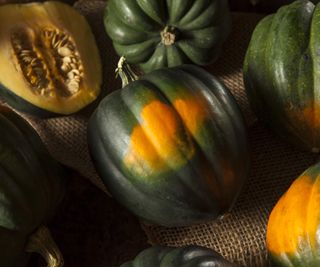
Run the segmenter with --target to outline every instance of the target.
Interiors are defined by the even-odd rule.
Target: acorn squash
[[[36,132],[21,118],[15,113],[5,108],[0,107],[0,130],[1,134],[0,143],[0,267],[18,267],[26,266],[28,259],[28,252],[39,252],[47,259],[49,266],[55,267],[62,266],[63,261],[61,256],[54,243],[51,239],[48,231],[42,227],[53,215],[58,205],[61,201],[65,191],[64,182],[65,170],[56,162],[49,155]]]
[[[218,267],[234,267],[234,265],[222,257],[221,255],[214,251],[203,247],[192,245],[194,246],[187,246],[179,248],[155,246],[144,250],[132,261],[123,264],[119,267],[187,267],[211,266]]]
[[[125,0],[108,0],[104,20],[106,30],[113,42],[114,47],[119,56],[124,56],[131,63],[138,64],[144,72],[149,72],[153,70],[165,67],[171,67],[187,63],[192,63],[200,65],[205,65],[210,63],[217,59],[223,43],[226,39],[231,29],[231,18],[227,0],[222,0],[133,0],[129,1]]]
[[[140,217],[152,223],[170,226],[187,225],[202,222],[219,217],[229,210],[234,203],[246,178],[249,163],[246,131],[242,115],[232,95],[222,83],[202,69],[191,65],[187,65],[154,71],[126,85],[127,81],[136,76],[125,65],[120,64],[119,69],[125,85],[123,89],[115,91],[103,99],[90,119],[88,129],[88,142],[92,157],[98,171],[111,194],[126,207]]]
[[[263,7],[263,8],[267,8],[270,10],[275,10],[279,8],[284,5],[287,5],[295,1],[296,0],[250,0],[250,1],[253,5],[257,5]],[[315,4],[319,2],[319,0],[309,0]]]
[[[258,116],[274,131],[293,144],[307,150],[315,152],[320,152],[320,52],[320,3],[316,6],[308,0],[295,2],[290,5],[280,8],[277,13],[266,17],[259,23],[254,32],[247,52],[244,67],[244,79],[247,93],[251,104]]]
[[[319,230],[320,224],[319,214],[320,196],[320,162],[308,169],[299,177],[294,181],[288,190],[281,198],[273,209],[268,221],[266,243],[274,266],[285,267],[307,267],[320,266],[320,234]]]
[[[101,64],[98,50],[91,30],[85,18],[69,5],[58,2],[51,1],[42,3],[12,4],[0,6],[0,23],[1,27],[0,36],[0,97],[4,98],[10,105],[16,109],[39,116],[65,115],[75,113],[96,99],[99,93],[102,80]]]

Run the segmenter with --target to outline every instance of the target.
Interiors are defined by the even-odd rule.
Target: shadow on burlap
[[[258,123],[250,110],[243,86],[242,75],[242,65],[246,49],[252,32],[261,16],[249,14],[233,14],[233,31],[226,44],[219,60],[211,66],[205,68],[221,79],[233,93],[241,108],[248,124],[252,159],[250,175],[242,193],[232,212],[222,220],[192,227],[168,228],[141,224],[151,243],[178,246],[186,244],[198,244],[213,248],[230,260],[242,266],[268,266],[265,244],[265,235],[267,219],[274,204],[289,186],[293,179],[309,166],[315,162],[316,156],[298,151],[280,140]],[[42,120],[26,116],[38,132],[53,156],[62,163],[76,170],[83,176],[89,179],[102,190],[106,191],[90,160],[86,139],[86,128],[89,116],[101,98],[97,102],[78,114],[67,117]],[[115,89],[120,88],[120,81],[115,80],[114,70],[118,59],[107,36],[104,31],[102,18],[105,5],[105,1],[80,1],[74,5],[88,18],[95,34],[102,58],[104,70],[103,96]]]

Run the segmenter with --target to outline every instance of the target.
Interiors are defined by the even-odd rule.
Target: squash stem
[[[64,265],[64,261],[61,253],[53,239],[48,228],[42,226],[37,229],[35,233],[31,235],[28,242],[26,247],[26,251],[31,253],[35,252],[40,254],[45,260],[47,262],[47,266],[50,267],[61,267]]]
[[[122,56],[119,61],[118,64],[118,66],[115,72],[116,72],[116,77],[119,75],[122,81],[122,87],[124,87],[130,83],[131,82],[138,80],[138,75],[136,75],[127,62],[125,58],[125,57]]]
[[[165,45],[167,46],[172,45],[175,43],[176,39],[176,32],[175,28],[167,25],[161,33],[160,32],[161,38],[161,42]]]

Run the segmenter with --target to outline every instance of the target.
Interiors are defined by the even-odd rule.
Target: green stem
[[[47,267],[63,267],[64,263],[64,261],[61,253],[59,249],[53,239],[48,228],[41,226],[31,235],[27,244],[26,248],[26,252],[34,253],[33,252],[40,254],[43,257],[47,263]]]
[[[129,84],[131,82],[135,81],[139,79],[138,75],[136,75],[127,62],[125,58],[125,57],[122,56],[119,61],[118,64],[118,66],[115,72],[116,72],[116,76],[120,76],[120,77],[122,81],[122,88]]]

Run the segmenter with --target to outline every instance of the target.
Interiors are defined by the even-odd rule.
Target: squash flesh
[[[85,19],[72,8],[59,2],[46,2],[42,4],[36,3],[24,5],[7,5],[0,8],[0,23],[2,27],[0,34],[0,56],[2,63],[0,67],[0,82],[3,87],[30,103],[42,109],[61,114],[70,114],[79,110],[97,98],[102,80],[101,65],[99,53],[90,29]],[[73,46],[74,51],[69,48]]]

